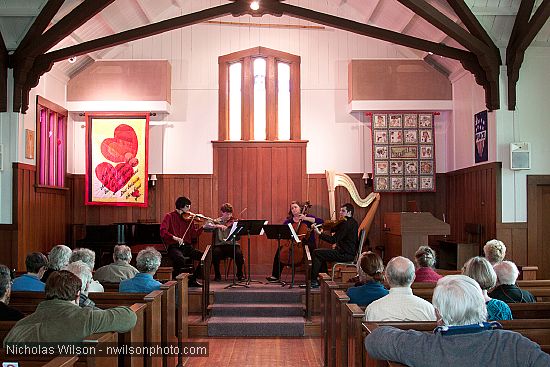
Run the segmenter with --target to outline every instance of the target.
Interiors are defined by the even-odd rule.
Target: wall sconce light
[[[77,61],[77,57],[75,56],[71,57],[68,59],[69,64],[70,63],[75,63]]]
[[[257,11],[259,8],[259,0],[255,0],[250,3],[250,8],[255,11]]]
[[[150,174],[148,180],[150,188],[151,187],[155,187],[157,179],[157,178],[156,174]]]

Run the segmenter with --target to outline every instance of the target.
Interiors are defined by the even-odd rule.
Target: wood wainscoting
[[[536,265],[532,263],[529,263],[528,256],[528,226],[527,222],[517,222],[515,223],[498,223],[497,226],[496,238],[504,242],[506,246],[506,258],[512,261],[518,265]],[[547,278],[540,278],[540,274],[537,274],[537,278],[542,279],[549,279]]]
[[[501,196],[500,192],[501,172],[501,162],[493,162],[446,173],[447,181],[446,219],[451,227],[451,237],[459,242],[468,240],[465,228],[465,223],[474,223],[483,225],[481,240],[482,244],[496,237],[496,226],[497,220],[500,216]]]
[[[14,162],[13,166],[14,194],[13,229],[11,241],[11,261],[8,265],[19,270],[25,270],[25,258],[28,253],[35,251],[46,252],[54,246],[60,244],[66,244],[69,224],[70,201],[68,189],[48,188],[36,186],[36,166]]]

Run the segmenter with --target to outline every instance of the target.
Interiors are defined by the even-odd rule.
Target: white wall
[[[384,42],[329,28],[321,29],[301,29],[245,27],[200,24],[129,43],[119,48],[120,53],[111,57],[119,59],[168,59],[172,67],[172,97],[171,114],[155,117],[166,124],[150,134],[150,154],[149,168],[151,173],[182,174],[198,173],[211,174],[213,167],[212,140],[218,140],[218,56],[258,46],[268,47],[301,56],[301,109],[302,139],[309,140],[307,167],[308,173],[320,173],[329,168],[344,172],[363,172],[366,164],[370,164],[370,141],[365,146],[365,125],[355,116],[348,113],[347,91],[348,63],[350,59],[373,58],[404,58],[403,48]],[[73,136],[75,149],[69,167],[72,173],[85,173],[84,132],[76,123]],[[265,16],[261,18],[244,17],[238,18],[228,17],[221,20],[251,23],[266,23],[314,25],[294,18]],[[346,5],[338,7],[322,2],[314,2],[319,11],[332,12],[339,10],[338,15],[361,21],[357,13]]]

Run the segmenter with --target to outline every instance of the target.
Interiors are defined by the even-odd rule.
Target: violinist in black
[[[350,262],[354,260],[357,254],[358,238],[358,230],[359,226],[356,220],[353,218],[354,208],[351,204],[347,203],[340,208],[340,216],[343,220],[333,228],[330,235],[321,232],[320,228],[314,227],[320,239],[332,244],[332,249],[314,249],[312,256],[312,287],[315,288],[319,286],[318,279],[319,272],[327,272],[327,261],[334,262]]]
[[[209,230],[209,229],[213,230],[212,265],[213,263],[215,274],[215,281],[221,281],[220,266],[220,260],[227,258],[233,258],[235,253],[235,261],[237,268],[237,277],[239,281],[243,280],[243,271],[244,257],[240,245],[236,242],[236,247],[234,251],[232,241],[225,241],[229,234],[232,225],[237,219],[233,217],[233,208],[231,204],[225,202],[220,209],[222,215],[218,218],[208,222],[204,225],[204,229]]]

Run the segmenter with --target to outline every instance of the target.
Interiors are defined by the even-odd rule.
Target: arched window
[[[283,52],[262,47],[258,47],[237,52],[219,57],[219,141],[249,141],[300,140],[300,57]]]

